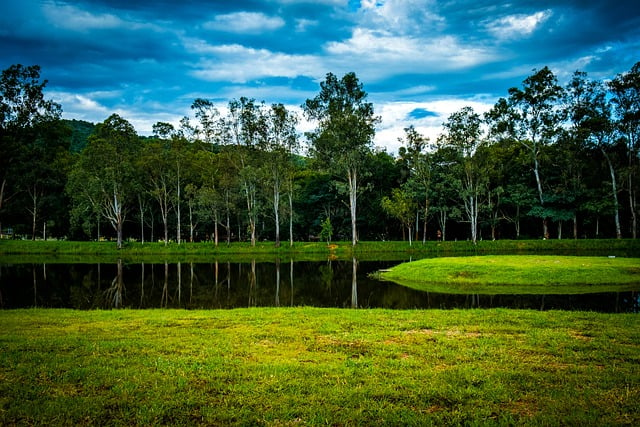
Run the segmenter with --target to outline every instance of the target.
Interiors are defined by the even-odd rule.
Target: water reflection
[[[276,260],[272,262],[259,262],[255,260],[237,263],[213,261],[206,263],[127,263],[120,260],[112,264],[0,264],[0,307],[5,309],[27,307],[65,307],[83,309],[108,308],[226,308],[272,306],[304,306],[354,308],[378,307],[399,309],[452,308],[484,308],[501,307],[543,310],[555,309],[612,312],[638,312],[640,305],[639,292],[575,295],[461,295],[419,292],[388,282],[381,282],[369,277],[369,273],[395,265],[399,261],[359,261],[354,258],[348,261],[330,260],[319,262],[295,262],[291,260]]]

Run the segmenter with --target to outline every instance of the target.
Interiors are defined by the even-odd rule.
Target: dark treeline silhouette
[[[127,119],[114,114],[97,124],[61,119],[62,107],[43,96],[47,80],[41,80],[39,66],[14,65],[3,71],[0,84],[0,227],[3,238],[64,238],[77,240],[134,239],[141,241],[212,241],[218,244],[234,241],[295,241],[325,239],[329,229],[332,240],[406,240],[412,241],[538,238],[637,238],[640,153],[640,63],[607,81],[594,80],[579,70],[564,86],[548,67],[534,71],[518,87],[510,88],[484,116],[467,106],[447,117],[437,140],[429,140],[413,126],[406,127],[397,156],[373,147],[375,126],[380,120],[354,72],[338,78],[329,72],[316,97],[302,104],[305,117],[318,125],[304,136],[297,129],[301,118],[281,104],[268,105],[250,98],[232,99],[222,114],[210,100],[197,99],[192,103],[193,116],[183,118],[178,127],[160,121],[153,126],[153,137],[140,137]]]

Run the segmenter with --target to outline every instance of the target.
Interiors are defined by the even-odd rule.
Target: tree
[[[256,104],[255,100],[242,97],[238,100],[229,101],[229,112],[222,122],[222,136],[226,146],[228,158],[232,163],[237,173],[245,199],[250,236],[252,246],[256,245],[256,226],[259,207],[258,202],[258,188],[260,181],[258,162],[256,158],[259,154],[258,147],[263,144],[266,137],[267,127],[264,113],[260,105]]]
[[[570,121],[572,125],[570,131],[573,138],[583,144],[594,147],[600,151],[607,165],[611,181],[611,188],[610,195],[612,202],[616,236],[618,239],[622,238],[619,210],[617,175],[610,153],[614,138],[615,130],[612,118],[612,106],[608,100],[606,89],[603,83],[597,81],[589,80],[586,73],[576,71],[566,90],[567,100],[567,107]]]
[[[554,141],[560,129],[563,118],[558,107],[563,94],[563,88],[558,85],[556,77],[547,66],[540,70],[534,70],[533,74],[524,80],[522,89],[513,87],[509,89],[509,100],[501,99],[486,116],[491,128],[492,136],[499,138],[511,138],[523,146],[528,151],[541,209],[537,210],[542,214],[543,235],[548,237],[547,218],[544,213],[545,197],[541,172],[540,158],[545,147]]]
[[[20,181],[17,186],[25,201],[26,209],[31,217],[31,232],[32,240],[35,240],[38,221],[42,219],[42,237],[46,239],[46,229],[48,221],[55,225],[55,219],[61,220],[62,216],[58,214],[57,218],[53,215],[57,210],[59,214],[66,209],[58,204],[66,204],[68,200],[64,196],[64,188],[70,162],[69,144],[70,140],[70,130],[59,119],[38,124],[34,129],[34,140],[22,148],[17,164],[22,167],[20,173]]]
[[[333,233],[333,229],[330,218],[328,216],[322,223],[321,225],[320,238],[326,239],[328,246],[331,242],[331,241]]]
[[[139,152],[139,139],[132,125],[127,121],[114,113],[102,123],[97,125],[95,132],[90,138],[87,146],[74,166],[70,174],[67,191],[76,204],[88,203],[107,220],[116,232],[118,249],[122,248],[123,236],[123,226],[135,193],[135,168],[133,163]]]
[[[28,166],[31,156],[25,156],[25,152],[39,149],[37,145],[42,145],[43,141],[38,142],[39,131],[46,129],[45,123],[52,123],[60,118],[62,110],[60,105],[50,100],[45,99],[43,91],[48,80],[40,81],[40,67],[36,65],[28,66],[17,64],[3,70],[0,79],[0,213],[5,202],[20,191],[21,170],[31,170],[38,167],[34,165]]]
[[[429,212],[430,202],[429,198],[432,172],[432,155],[427,150],[429,147],[429,139],[420,134],[413,126],[404,129],[406,138],[398,140],[404,145],[399,150],[399,157],[405,164],[409,173],[408,181],[407,182],[410,187],[415,188],[416,193],[420,194],[423,201],[423,243],[425,243],[427,238],[427,225]],[[416,225],[416,234],[419,227]]]
[[[390,197],[385,196],[382,200],[381,205],[384,211],[389,215],[399,220],[404,228],[406,228],[408,233],[409,245],[412,246],[412,230],[415,218],[416,204],[409,192],[400,188],[394,188],[392,191],[392,196]]]
[[[627,146],[627,174],[628,198],[631,217],[631,230],[633,239],[637,238],[637,228],[638,205],[637,201],[638,185],[637,179],[640,166],[639,162],[640,140],[640,62],[636,62],[628,72],[620,74],[609,83],[609,88],[613,96],[612,101],[615,105],[616,125],[618,131],[625,141]]]
[[[340,79],[331,73],[327,73],[325,81],[321,83],[320,93],[314,99],[307,99],[303,107],[306,117],[317,123],[317,128],[307,134],[312,146],[312,153],[321,164],[335,168],[336,172],[346,177],[348,189],[351,223],[352,245],[356,245],[358,239],[357,230],[357,202],[360,179],[360,172],[367,154],[370,150],[375,132],[375,126],[380,119],[374,115],[373,104],[366,102],[367,94],[355,74],[351,72],[346,74]]]
[[[141,171],[143,176],[143,186],[148,194],[156,201],[159,209],[163,225],[163,238],[165,246],[168,245],[169,237],[169,213],[173,207],[173,203],[175,199],[175,175],[174,154],[171,149],[171,141],[167,140],[155,139],[145,144],[142,148],[140,156],[137,162],[137,169]]]
[[[438,141],[441,148],[450,149],[455,155],[457,159],[457,167],[459,171],[459,179],[462,186],[460,193],[471,229],[471,239],[475,245],[477,239],[478,229],[479,199],[481,190],[484,183],[483,175],[476,153],[482,142],[481,120],[479,115],[470,107],[465,107],[459,111],[452,114],[444,125],[445,131],[440,137]]]
[[[283,185],[287,188],[289,207],[289,227],[290,245],[293,245],[292,228],[293,208],[292,204],[293,198],[293,157],[298,146],[296,127],[298,120],[294,113],[288,111],[283,104],[273,104],[267,114],[267,136],[264,142],[265,164],[269,171],[269,180],[272,190],[272,205],[274,214],[275,232],[275,246],[280,247],[280,198]]]

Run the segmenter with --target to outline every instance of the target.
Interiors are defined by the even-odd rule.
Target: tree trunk
[[[144,209],[142,200],[141,196],[138,196],[139,205],[140,213],[141,236],[141,243],[144,244]]]
[[[289,233],[290,247],[292,247],[294,242],[293,239],[293,206],[292,199],[293,199],[291,190],[288,192],[289,212]]]
[[[32,212],[32,241],[35,241],[36,234],[37,212],[37,202],[38,198],[37,189],[35,185],[34,184],[33,191],[30,190],[29,192],[33,202],[32,207],[31,214]]]
[[[635,239],[637,238],[637,217],[636,210],[635,193],[633,189],[633,175],[630,171],[628,181],[629,189],[628,193],[629,195],[629,202],[631,214],[631,226],[632,238]]]
[[[219,242],[219,238],[218,223],[219,222],[217,209],[214,209],[214,241],[215,247],[218,247]]]
[[[273,204],[275,223],[275,247],[280,247],[280,229],[279,212],[280,196],[279,183],[277,177],[274,177],[273,200]]]
[[[181,244],[181,205],[180,201],[181,195],[181,187],[180,172],[179,167],[178,165],[177,188],[177,205],[176,203],[177,211],[177,241],[178,245]]]
[[[350,209],[351,220],[352,236],[352,246],[356,246],[357,242],[356,211],[357,197],[357,172],[355,168],[349,168],[347,172],[348,172],[349,193]]]
[[[539,170],[539,164],[538,159],[534,151],[534,172],[540,203],[543,208],[544,204],[544,200],[542,187],[540,175]],[[543,233],[543,237],[547,240],[549,237],[547,218],[546,217],[542,219]]]
[[[614,167],[608,155],[602,146],[600,147],[603,154],[607,162],[609,169],[611,178],[612,186],[612,196],[614,204],[614,218],[616,230],[616,238],[621,240],[622,236],[619,214],[619,205],[617,193],[617,184]]]
[[[429,201],[428,197],[425,197],[425,207],[424,211],[423,228],[423,244],[425,244],[427,239],[427,225],[428,219]]]
[[[191,202],[189,202],[189,228],[190,226],[189,235],[190,243],[193,243],[194,239],[194,232],[195,226],[193,222],[193,210]]]
[[[558,237],[557,235],[558,240],[561,240],[562,238],[562,228],[563,222],[564,221],[560,220],[558,222]]]

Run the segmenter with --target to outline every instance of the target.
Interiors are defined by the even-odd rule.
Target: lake
[[[640,292],[626,292],[573,295],[493,295],[471,294],[467,295],[421,292],[370,277],[370,273],[396,265],[403,261],[295,261],[284,260],[272,262],[212,262],[110,263],[0,263],[0,308],[7,309],[35,307],[88,309],[143,308],[226,309],[242,307],[303,306],[351,308],[427,309],[480,308],[494,308],[584,310],[603,312],[638,312],[640,308]]]

